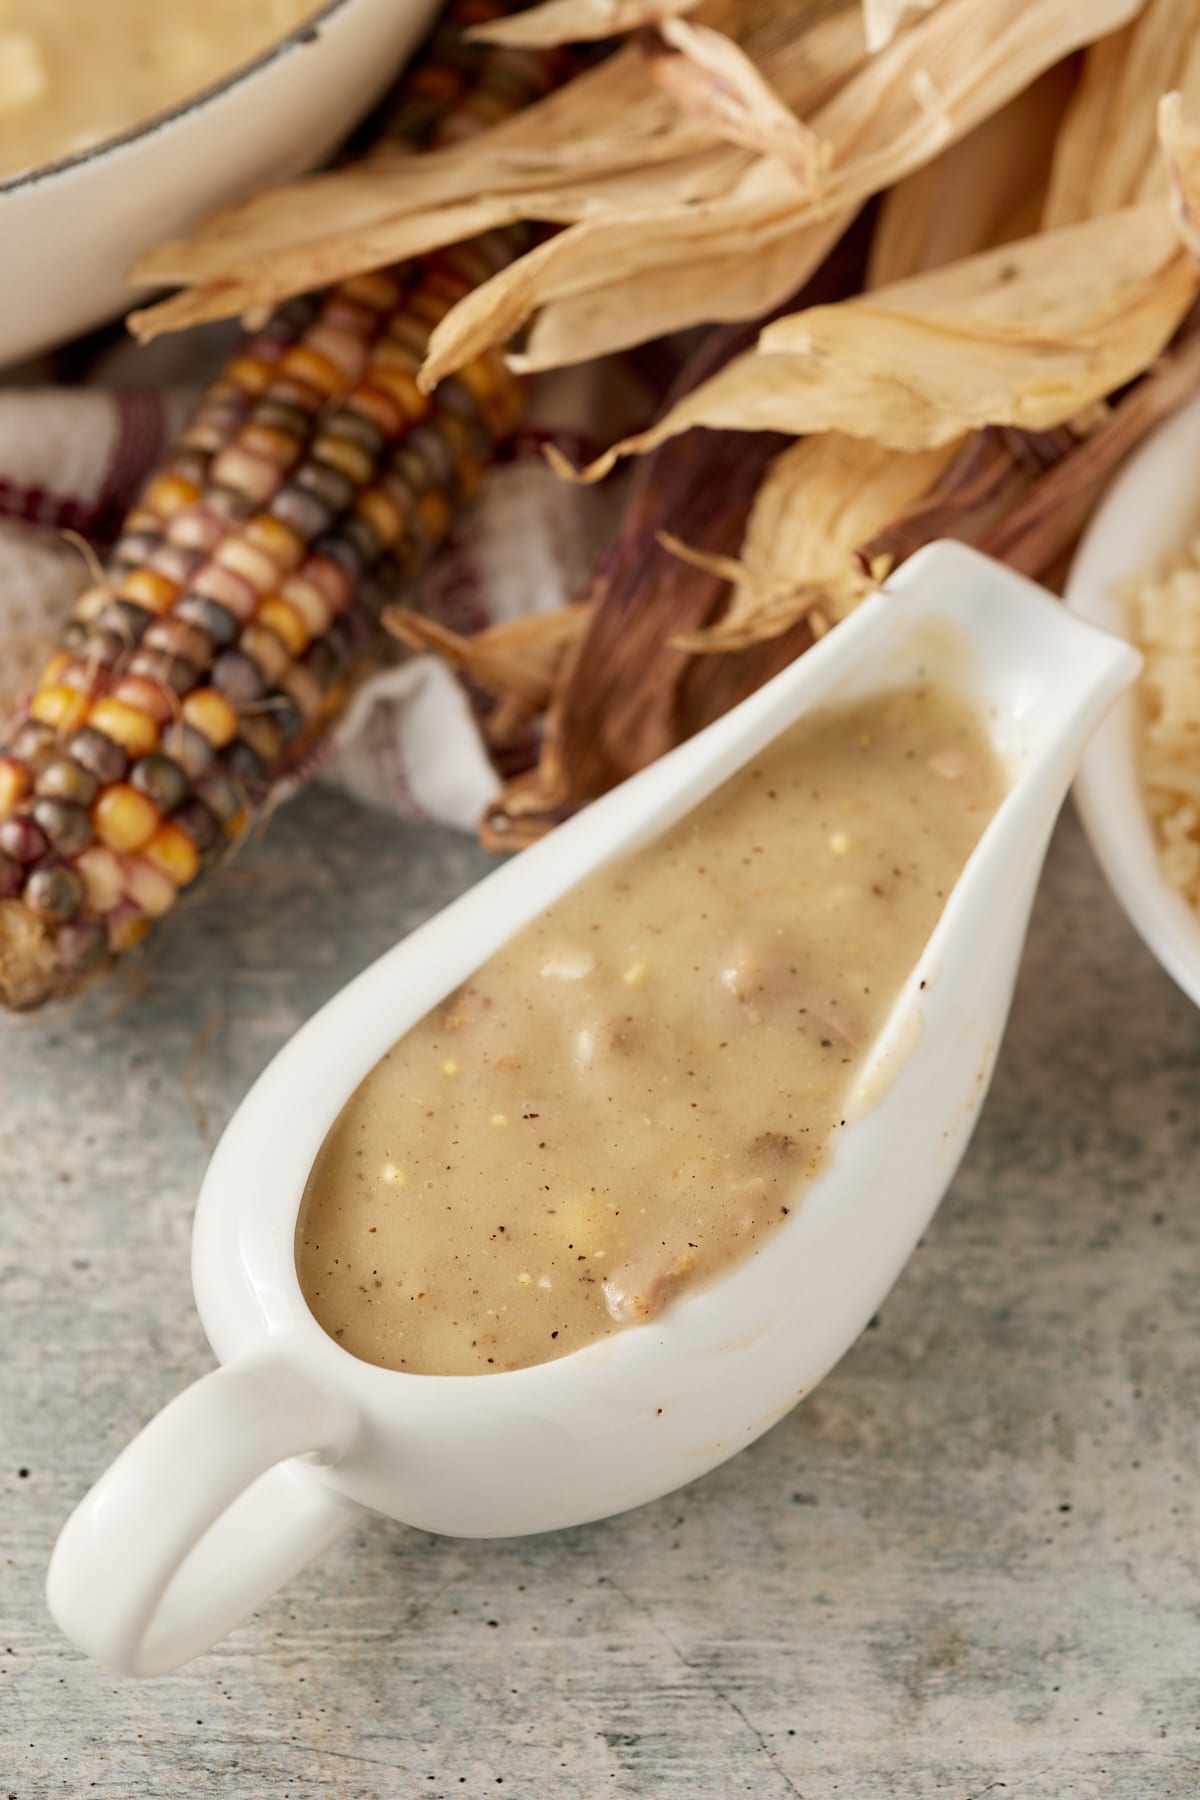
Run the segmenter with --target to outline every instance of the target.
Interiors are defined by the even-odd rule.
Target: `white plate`
[[[0,231],[5,277],[0,293],[0,364],[6,364],[61,343],[119,314],[140,296],[127,286],[126,272],[138,256],[252,190],[297,175],[323,160],[383,92],[433,15],[436,0],[331,0],[313,19],[240,71],[150,123],[65,161],[0,181]]]
[[[1065,592],[1068,607],[1103,628],[1128,637],[1131,631],[1122,590],[1131,578],[1159,573],[1200,525],[1200,398],[1156,431],[1122,470],[1104,496],[1075,557]],[[1200,918],[1160,875],[1155,839],[1143,804],[1137,758],[1138,698],[1134,691],[1119,700],[1095,736],[1083,760],[1073,793],[1084,828],[1113,892],[1149,949],[1192,1001],[1200,1006]]]

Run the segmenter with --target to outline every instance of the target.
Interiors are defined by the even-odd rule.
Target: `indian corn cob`
[[[274,785],[328,722],[346,691],[348,673],[373,636],[387,581],[411,573],[447,533],[457,501],[476,490],[485,463],[520,416],[520,390],[496,353],[480,356],[428,398],[415,381],[430,331],[451,304],[516,253],[512,234],[495,234],[286,303],[242,342],[130,512],[101,580],[84,591],[0,757],[0,1000],[22,1009],[72,991],[141,937],[259,811]],[[418,64],[400,97],[417,135],[436,144],[480,128],[553,85],[552,60],[493,49]],[[454,9],[459,26],[496,9],[474,4]],[[430,108],[449,107],[432,126]]]

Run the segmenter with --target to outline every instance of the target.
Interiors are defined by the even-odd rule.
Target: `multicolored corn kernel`
[[[24,766],[27,770],[35,772],[51,757],[58,753],[59,741],[57,733],[50,727],[44,726],[30,718],[18,728],[12,742],[7,760],[14,761]]]
[[[237,711],[228,699],[213,686],[195,689],[183,702],[182,715],[184,721],[203,736],[214,749],[222,749],[236,737],[238,718]]]
[[[200,799],[191,799],[179,808],[173,817],[173,824],[188,835],[201,858],[208,854],[219,841],[221,833],[217,819],[208,807]]]
[[[30,816],[14,815],[0,823],[0,851],[18,865],[31,865],[47,855],[50,847],[47,836]]]
[[[194,841],[179,825],[167,820],[158,829],[142,851],[143,858],[170,879],[176,888],[182,888],[190,884],[199,872],[200,854]]]
[[[96,701],[88,716],[89,724],[93,730],[111,741],[130,758],[146,755],[157,746],[160,735],[159,723],[137,706],[114,694]]]
[[[130,784],[116,783],[102,793],[93,810],[93,820],[97,837],[112,850],[126,853],[140,850],[154,834],[160,819],[159,810],[148,797]]]
[[[132,856],[126,865],[125,882],[127,898],[144,914],[152,919],[164,916],[172,907],[176,898],[176,887],[169,875],[154,865],[146,856]]]
[[[55,937],[55,947],[61,966],[77,979],[90,975],[103,965],[108,953],[108,933],[103,921],[94,918],[86,919],[77,918],[64,925]]]
[[[129,775],[130,785],[146,795],[163,814],[170,813],[183,803],[189,793],[189,778],[183,766],[171,757],[157,751],[141,759],[131,768]]]
[[[99,783],[94,775],[79,762],[70,756],[54,756],[42,767],[36,778],[36,790],[38,794],[52,799],[72,802],[83,808],[90,808],[98,793]]]
[[[84,881],[88,908],[92,914],[105,916],[117,905],[124,893],[124,866],[121,859],[113,850],[102,844],[94,844],[77,858],[75,866]]]
[[[24,904],[41,919],[52,924],[64,923],[74,918],[82,906],[85,895],[84,883],[77,870],[62,862],[50,862],[39,867],[28,878],[22,896]]]
[[[152,921],[150,916],[138,906],[132,898],[125,898],[106,917],[108,951],[119,954],[132,948],[144,940],[150,929]]]
[[[98,784],[103,787],[123,779],[128,766],[128,758],[123,748],[114,738],[107,736],[93,725],[83,728],[72,737],[66,747],[73,759],[94,776]]]
[[[86,807],[69,800],[40,795],[33,804],[31,817],[45,834],[56,855],[69,858],[76,855],[93,841],[94,833],[90,816]]]
[[[52,682],[38,688],[30,702],[30,716],[39,723],[49,726],[57,732],[67,733],[83,723],[89,717],[90,703],[87,695],[60,683]]]
[[[14,812],[33,787],[33,771],[11,755],[0,759],[0,821]]]

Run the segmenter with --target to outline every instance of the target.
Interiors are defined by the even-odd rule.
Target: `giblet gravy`
[[[978,713],[956,692],[930,684],[811,714],[656,841],[594,873],[522,931],[391,1048],[345,1106],[312,1168],[298,1222],[295,1251],[302,1289],[317,1320],[352,1355],[390,1369],[439,1374],[488,1373],[539,1364],[647,1319],[761,1249],[797,1206],[836,1138],[853,1084],[962,867],[1004,792],[1005,778]]]

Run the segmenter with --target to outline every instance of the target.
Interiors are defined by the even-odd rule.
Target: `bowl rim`
[[[1065,605],[1081,617],[1134,642],[1123,590],[1131,580],[1155,578],[1200,526],[1200,489],[1191,471],[1200,447],[1200,399],[1196,397],[1163,422],[1125,462],[1103,494],[1074,555],[1064,591]],[[1200,916],[1161,873],[1158,844],[1144,799],[1138,762],[1139,691],[1136,687],[1119,700],[1088,745],[1073,788],[1074,805],[1106,882],[1143,943],[1185,996],[1200,1007]]]
[[[272,64],[317,41],[327,22],[356,4],[359,0],[326,0],[310,15],[247,62],[238,63],[230,72],[189,95],[168,110],[158,112],[125,130],[69,155],[0,177],[0,201],[15,193],[32,190],[40,185],[104,159],[162,131],[178,121],[213,104],[224,95],[250,81]]]

